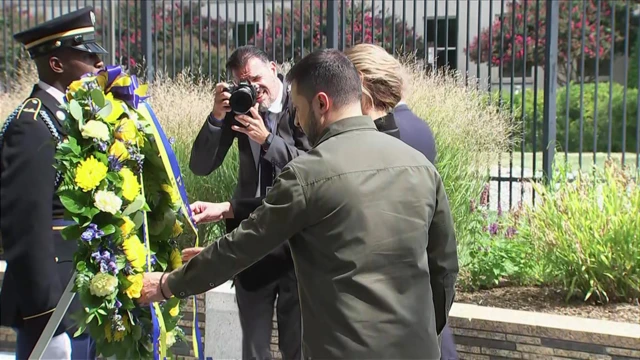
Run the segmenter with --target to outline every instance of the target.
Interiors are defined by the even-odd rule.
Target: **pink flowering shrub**
[[[563,80],[577,80],[579,66],[583,50],[585,55],[585,73],[590,74],[595,66],[596,53],[601,61],[610,59],[610,49],[614,46],[614,53],[619,54],[624,51],[624,40],[626,17],[625,2],[613,0],[583,0],[569,0],[559,2],[560,14],[558,33],[558,70]],[[506,1],[504,17],[496,19],[490,27],[484,29],[471,43],[466,52],[472,62],[490,63],[495,66],[502,66],[506,69],[514,68],[522,70],[525,59],[527,65],[544,66],[544,52],[546,45],[546,1],[527,1],[519,0],[515,2]],[[630,43],[634,44],[637,32],[637,20],[630,19]],[[582,46],[582,30],[584,24],[585,37],[584,50]],[[567,64],[572,63],[572,73],[567,75]],[[600,4],[600,22],[598,26],[597,18],[598,4]],[[611,15],[612,11],[615,19],[614,29],[612,30]],[[596,38],[599,30],[600,38]]]
[[[302,58],[304,47],[304,54],[311,52],[311,43],[315,49],[327,46],[327,3],[317,0],[294,3],[293,9],[276,7],[274,14],[268,9],[266,18],[267,24],[250,42],[266,49],[267,53],[272,54],[275,45],[275,60],[281,62]],[[353,43],[375,43],[382,46],[383,40],[385,49],[395,54],[410,53],[416,50],[418,55],[423,54],[424,44],[423,37],[416,34],[414,29],[401,20],[401,16],[392,17],[389,11],[385,14],[384,23],[380,10],[374,11],[368,3],[363,6],[361,2],[355,2],[352,8],[352,0],[346,0],[344,14],[345,25],[344,29],[345,35],[344,43],[348,48]],[[342,18],[338,15],[338,30],[339,44],[342,40],[340,24]],[[393,33],[395,27],[395,48],[392,47]],[[338,7],[338,14],[342,12],[342,1]],[[292,45],[294,56],[291,60]],[[415,50],[413,40],[416,35]],[[282,58],[283,46],[285,58]],[[403,33],[405,40],[403,49]],[[291,19],[293,14],[293,28]]]
[[[170,74],[175,74],[190,66],[191,70],[208,74],[210,57],[214,69],[217,62],[218,50],[218,31],[220,31],[220,39],[224,40],[227,36],[227,28],[233,29],[233,25],[220,18],[209,18],[200,16],[201,9],[198,3],[174,2],[167,4],[164,8],[160,5],[153,5],[151,22],[154,60],[156,70],[165,71]],[[119,41],[116,50],[116,56],[123,64],[134,68],[143,66],[144,57],[142,45],[142,26],[140,4],[134,0],[118,1],[118,10],[116,22],[116,37]],[[108,24],[102,24],[98,29],[98,33],[104,38],[108,37]],[[221,54],[223,61],[225,56]]]

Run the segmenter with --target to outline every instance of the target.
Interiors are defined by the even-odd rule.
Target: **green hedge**
[[[581,84],[569,84],[568,124],[569,132],[567,149],[567,87],[558,87],[556,100],[557,128],[557,145],[562,151],[580,152],[580,118],[582,109],[582,152],[594,152],[594,119],[596,119],[596,152],[607,152],[609,144],[609,119],[611,119],[611,152],[622,152],[625,147],[627,152],[635,152],[637,122],[636,118],[638,106],[638,89],[628,87],[626,97],[626,147],[622,145],[623,127],[623,119],[625,111],[624,92],[625,87],[617,83],[613,83],[611,94],[611,116],[609,116],[610,88],[609,82],[583,84],[583,98],[581,107]],[[534,117],[534,92],[532,88],[525,91],[515,94],[513,98],[513,117],[525,134],[525,151],[533,151]],[[535,112],[536,138],[536,151],[542,151],[544,95],[543,90],[538,90]],[[503,109],[511,112],[510,101],[510,95],[503,94]],[[492,101],[499,101],[499,95],[495,92],[492,96]],[[597,116],[595,116],[595,110],[596,89],[597,87]],[[522,112],[523,96],[525,101],[524,122]]]

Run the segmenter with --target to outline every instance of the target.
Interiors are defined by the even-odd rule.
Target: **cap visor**
[[[108,52],[100,45],[94,42],[89,42],[91,43],[86,43],[71,47],[75,49],[86,52],[100,54],[107,54]]]

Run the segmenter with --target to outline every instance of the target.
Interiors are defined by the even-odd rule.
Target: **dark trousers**
[[[459,358],[457,353],[456,346],[453,334],[448,324],[446,324],[441,334],[441,360],[458,360]]]
[[[83,334],[74,338],[72,333],[68,333],[71,340],[71,347],[72,349],[71,360],[96,360],[96,351],[95,342],[90,338],[88,334]],[[17,335],[16,356],[16,360],[24,360],[28,359],[39,338],[40,333],[35,337],[29,333],[16,329]],[[50,359],[42,359],[46,360]]]
[[[271,350],[272,324],[275,304],[277,319],[279,347],[283,360],[302,360],[302,352],[301,315],[295,271],[292,269],[275,281],[254,291],[248,291],[242,287],[240,281],[235,280],[236,293],[240,322],[243,334],[242,340],[243,360],[257,360],[272,359]]]

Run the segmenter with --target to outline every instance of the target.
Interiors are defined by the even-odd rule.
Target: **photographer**
[[[193,144],[190,161],[190,168],[196,175],[207,176],[222,164],[234,140],[238,139],[239,159],[238,183],[230,202],[215,204],[215,209],[208,208],[204,218],[196,202],[194,210],[196,221],[203,223],[226,219],[226,232],[231,232],[259,206],[284,166],[290,161],[308,150],[310,146],[303,132],[294,125],[295,114],[289,96],[289,87],[282,75],[278,74],[276,64],[269,60],[265,52],[253,46],[244,46],[235,50],[226,63],[227,73],[232,75],[235,85],[217,83],[213,108]],[[301,318],[296,277],[288,241],[263,258],[240,273],[234,281],[241,325],[243,333],[243,358],[271,358],[270,347],[274,306],[277,297],[277,316],[279,336],[279,347],[284,359],[301,359]],[[196,255],[200,248],[185,250],[186,258]]]

